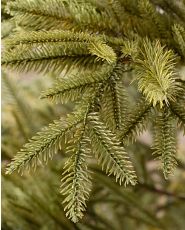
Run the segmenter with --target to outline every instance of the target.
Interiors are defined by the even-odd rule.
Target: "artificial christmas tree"
[[[185,52],[185,37],[184,20],[185,5],[184,1],[150,1],[146,0],[136,1],[101,1],[91,0],[87,1],[61,0],[16,0],[6,3],[5,12],[10,15],[9,23],[11,32],[6,35],[3,42],[4,46],[2,61],[3,68],[15,70],[22,72],[34,71],[44,74],[50,72],[55,80],[53,86],[40,94],[42,99],[48,98],[57,103],[74,103],[74,110],[70,114],[55,121],[36,134],[19,152],[8,166],[6,173],[10,174],[16,170],[23,172],[35,167],[39,164],[45,163],[64,148],[68,157],[61,178],[62,182],[61,189],[66,216],[74,222],[78,222],[84,214],[93,184],[93,177],[101,179],[98,169],[94,169],[91,165],[95,160],[109,176],[113,175],[118,183],[133,186],[141,182],[137,177],[136,163],[137,159],[137,147],[132,155],[129,151],[129,147],[146,128],[151,129],[153,134],[152,150],[154,157],[159,159],[166,180],[173,172],[177,164],[176,145],[176,133],[178,125],[183,132],[185,128],[185,92],[184,79],[181,73],[184,64]],[[156,218],[149,215],[149,222],[157,222]],[[103,178],[105,185],[107,179]],[[115,184],[109,185],[114,188]]]

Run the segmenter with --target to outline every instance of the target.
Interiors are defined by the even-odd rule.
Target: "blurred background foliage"
[[[86,214],[81,223],[75,224],[69,221],[65,216],[62,205],[62,198],[59,192],[60,182],[60,178],[66,157],[64,151],[59,152],[54,158],[46,167],[41,166],[34,172],[26,173],[22,176],[17,174],[6,176],[4,173],[5,166],[27,140],[44,125],[50,123],[53,119],[57,119],[62,114],[64,115],[74,108],[72,104],[54,106],[47,100],[39,100],[40,92],[47,88],[52,82],[53,76],[42,77],[34,74],[18,76],[14,73],[2,73],[2,175],[2,229],[5,230],[33,230],[41,229],[44,230],[55,230],[59,229],[70,230],[77,229],[82,230],[91,229],[130,230],[134,229],[149,230],[165,229],[170,230],[183,230],[185,225],[185,178],[184,139],[179,132],[178,153],[181,160],[179,164],[174,176],[167,180],[164,179],[162,172],[158,170],[159,163],[152,159],[150,146],[151,136],[149,129],[139,138],[135,144],[128,147],[128,151],[132,156],[135,152],[133,159],[139,180],[139,183],[134,187],[129,187],[125,188],[114,183],[111,177],[107,177],[91,160],[90,165],[94,172],[94,185],[88,205]],[[64,148],[65,150],[65,143],[63,143]]]

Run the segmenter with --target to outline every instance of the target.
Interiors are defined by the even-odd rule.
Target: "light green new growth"
[[[136,70],[138,82],[138,89],[145,95],[147,100],[155,107],[158,102],[160,105],[160,107],[163,107],[164,103],[168,104],[170,99],[171,101],[174,97],[175,89],[176,85],[175,80],[175,60],[176,62],[175,56],[172,51],[167,51],[162,47],[158,41],[152,43],[147,39],[143,41],[143,48],[139,57],[136,62],[137,62]]]
[[[116,62],[116,55],[113,50],[112,48],[101,42],[96,42],[98,43],[91,43],[91,46],[90,44],[89,49],[90,53],[98,57],[97,59],[101,59],[101,58],[106,60],[108,63],[112,63]]]
[[[36,134],[36,136],[30,139],[8,165],[7,175],[16,170],[22,171],[46,162],[65,144],[69,159],[66,163],[62,180],[61,193],[65,197],[63,201],[67,217],[74,222],[80,221],[84,213],[91,189],[92,180],[88,167],[92,155],[107,174],[115,177],[116,181],[125,185],[135,185],[137,180],[131,158],[124,148],[132,142],[146,129],[149,122],[154,126],[155,132],[154,148],[156,153],[159,157],[165,178],[172,173],[176,165],[175,124],[179,124],[181,130],[185,128],[184,84],[179,75],[179,68],[184,65],[185,52],[184,17],[178,5],[173,1],[174,12],[166,1],[151,1],[147,0],[125,1],[119,0],[115,1],[81,0],[16,0],[7,2],[6,13],[10,15],[9,23],[14,26],[3,40],[2,65],[4,69],[16,70],[20,72],[35,71],[42,74],[55,73],[56,78],[53,86],[41,93],[41,98],[47,98],[56,103],[78,103],[73,112],[50,125]],[[154,123],[152,117],[154,110],[156,114],[156,122]],[[128,98],[129,96],[134,100],[132,104]]]

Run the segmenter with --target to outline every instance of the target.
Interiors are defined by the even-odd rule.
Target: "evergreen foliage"
[[[119,180],[120,185],[124,180],[125,186],[129,183],[134,184],[136,183],[135,178],[136,177],[130,161],[129,162],[129,157],[121,144],[113,133],[105,127],[103,123],[99,120],[97,112],[89,115],[90,123],[90,135],[92,147],[93,153],[94,151],[95,156],[98,160],[98,162],[102,165],[102,169],[106,168],[105,169],[106,173],[112,174],[116,177],[116,181]]]
[[[140,135],[146,127],[148,121],[152,122],[151,115],[154,110],[157,115],[155,126],[154,151],[160,158],[165,178],[172,173],[176,165],[175,128],[175,121],[177,121],[181,128],[185,126],[185,114],[183,82],[177,69],[183,65],[185,56],[184,50],[185,46],[184,28],[185,22],[183,11],[185,12],[185,3],[181,0],[182,10],[174,0],[171,5],[163,1],[151,1],[147,0],[131,1],[61,0],[16,0],[7,2],[5,12],[11,16],[9,21],[18,25],[3,41],[4,47],[2,59],[3,68],[8,69],[27,72],[32,70],[41,73],[54,72],[58,75],[54,86],[42,93],[40,98],[49,98],[58,103],[77,102],[73,112],[66,117],[54,122],[40,131],[25,144],[8,166],[6,173],[10,174],[16,170],[21,171],[45,162],[61,149],[64,139],[69,159],[65,165],[65,170],[62,176],[62,188],[61,192],[66,198],[64,199],[66,214],[73,222],[77,222],[82,217],[91,188],[92,179],[88,169],[88,157],[92,154],[108,175],[114,175],[118,183],[136,185],[136,174],[130,157],[124,146],[128,145]],[[139,100],[131,106],[127,95],[127,88],[124,84],[126,76],[130,76],[131,81],[137,82],[136,90]]]
[[[62,187],[61,193],[66,196],[63,202],[68,204],[65,207],[66,212],[66,216],[70,218],[73,222],[77,222],[83,215],[83,211],[85,211],[86,205],[86,201],[89,197],[89,195],[91,188],[91,180],[90,173],[87,167],[87,158],[88,153],[90,156],[90,150],[88,146],[89,141],[84,135],[84,129],[83,127],[77,131],[74,136],[76,143],[72,143],[68,147],[66,152],[68,153],[72,152],[72,156],[69,158],[64,167],[65,170],[63,174],[62,183],[61,187]]]
[[[162,110],[161,115],[159,115],[156,119],[155,133],[154,144],[154,149],[156,149],[153,154],[158,154],[162,164],[163,171],[165,178],[168,178],[168,175],[172,173],[177,163],[176,159],[176,149],[175,132],[174,125],[170,116],[170,115],[165,107],[163,112]]]
[[[160,105],[161,108],[164,102],[168,104],[168,98],[172,100],[175,89],[174,89],[176,85],[174,75],[175,58],[171,51],[166,51],[160,46],[159,42],[152,44],[147,40],[142,42],[144,47],[140,57],[138,61],[138,65],[136,69],[138,80],[138,90],[142,91],[148,101],[155,106],[158,102]]]
[[[36,229],[55,230],[70,230],[77,229],[81,230],[98,229],[122,229],[124,225],[126,229],[150,229],[152,228],[174,230],[175,229],[183,229],[184,225],[184,176],[184,170],[183,145],[178,145],[178,149],[177,153],[182,156],[182,162],[178,166],[174,176],[166,181],[158,169],[158,162],[154,161],[149,146],[138,141],[133,145],[129,145],[128,153],[134,156],[134,164],[136,168],[139,183],[135,186],[125,187],[114,182],[114,176],[107,177],[105,173],[98,167],[92,157],[86,158],[89,170],[95,174],[94,179],[86,211],[82,220],[75,224],[66,218],[61,202],[64,198],[60,194],[60,178],[65,169],[63,169],[65,162],[70,158],[63,149],[48,162],[47,167],[38,167],[38,169],[34,174],[25,172],[23,176],[16,173],[9,175],[5,175],[5,168],[7,163],[26,140],[22,128],[28,131],[30,137],[35,133],[34,129],[30,126],[29,121],[24,121],[24,115],[20,112],[22,107],[18,106],[16,102],[16,98],[20,97],[22,104],[26,105],[25,111],[34,117],[33,119],[36,130],[52,120],[65,113],[69,113],[70,105],[62,105],[60,104],[55,106],[47,100],[38,100],[39,92],[49,86],[53,80],[54,75],[49,78],[42,78],[25,76],[24,78],[18,78],[14,75],[10,76],[5,75],[7,79],[11,80],[11,87],[5,86],[3,81],[2,127],[2,229],[7,230],[23,229],[30,230]],[[20,117],[18,126],[14,114]],[[154,164],[149,173],[147,168],[150,164]],[[17,97],[12,97],[12,87],[14,92]],[[73,140],[69,145],[69,150],[73,144]],[[159,217],[162,210],[164,215]],[[81,132],[81,125],[77,137]],[[163,203],[158,202],[162,199]],[[28,79],[30,84],[27,83]]]

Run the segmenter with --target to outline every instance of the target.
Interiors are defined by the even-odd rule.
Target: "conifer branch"
[[[126,94],[126,90],[124,88],[123,83],[121,80],[117,81],[112,77],[110,80],[110,85],[112,97],[112,104],[114,112],[114,119],[116,123],[116,129],[121,130],[123,128],[126,117],[126,115],[128,111],[128,102]]]
[[[176,158],[176,149],[175,130],[173,122],[172,124],[172,119],[167,108],[165,108],[161,111],[161,115],[158,115],[156,119],[155,126],[155,132],[154,143],[153,148],[155,149],[154,154],[157,155],[161,162],[164,175],[166,179],[167,179],[170,174],[172,174],[175,168],[177,163]]]
[[[121,81],[117,82],[111,82],[105,89],[105,91],[101,106],[101,116],[103,120],[104,120],[106,124],[112,131],[121,130],[123,126],[126,112],[127,108],[127,99],[125,94],[125,90],[123,86]],[[111,83],[111,87],[110,85]]]
[[[91,43],[89,47],[89,50],[91,54],[97,56],[99,60],[100,59],[106,60],[109,64],[114,63],[115,63],[117,58],[115,53],[111,47],[100,41],[95,43],[93,42]]]
[[[164,0],[165,4],[172,12],[173,13],[177,15],[178,19],[179,19],[184,23],[185,23],[184,8],[183,6],[181,10],[181,8],[177,1],[168,0]]]
[[[105,42],[99,37],[93,37],[88,34],[84,33],[77,33],[66,31],[40,31],[34,32],[20,33],[20,36],[15,35],[10,38],[5,40],[5,45],[6,49],[3,54],[2,63],[4,66],[9,67],[16,69],[24,69],[30,70],[31,68],[43,70],[49,66],[55,65],[56,61],[52,63],[53,60],[66,58],[71,57],[76,57],[77,59],[81,57],[87,57],[92,54],[96,56],[96,60],[107,61],[108,63],[112,63],[116,61],[116,55],[111,47],[105,44]],[[57,65],[53,67],[56,69]]]
[[[43,161],[43,162],[47,163],[48,159],[53,157],[53,155],[57,153],[61,148],[61,141],[69,131],[73,131],[71,130],[76,127],[76,125],[83,121],[84,117],[84,114],[88,105],[88,104],[83,103],[79,108],[74,114],[72,114],[67,117],[66,121],[62,120],[56,121],[43,129],[26,144],[24,146],[18,153],[14,158],[10,164],[9,164],[7,169],[6,174],[10,174],[14,171],[16,170],[21,171],[26,168],[30,169],[30,166],[34,167],[34,168]]]
[[[184,105],[182,105],[179,103],[175,103],[171,102],[169,108],[170,106],[170,109],[173,115],[177,118],[178,124],[183,131],[184,129],[184,135],[185,133],[185,110],[183,106]]]
[[[61,26],[65,25],[65,23],[63,19],[67,19],[69,15],[65,8],[65,3],[64,1],[50,0],[42,0],[32,1],[26,0],[24,1],[18,0],[14,1],[9,1],[7,4],[6,9],[7,13],[8,13],[15,17],[15,18],[19,25],[22,25],[26,27],[31,27],[37,30],[38,29],[44,29],[42,28],[49,29],[56,28],[57,25],[59,29],[63,27]]]
[[[39,15],[52,16],[58,18],[59,18],[63,17],[65,4],[64,5],[64,1],[50,0],[42,0],[34,1],[30,2],[29,0],[21,1],[22,0],[17,0],[13,2],[8,2],[7,7],[7,12],[11,14],[11,15],[15,15],[19,12],[17,11],[25,11],[34,13]]]
[[[116,0],[114,1],[109,1],[108,8],[110,8],[113,13],[113,18],[115,18],[118,24],[122,25],[123,23],[122,18],[123,20],[123,15],[124,9],[120,3],[121,2]],[[122,29],[122,26],[121,27]]]
[[[89,52],[87,50],[87,46],[86,44],[74,43],[72,45],[71,41],[69,45],[69,43],[47,44],[43,44],[39,46],[36,44],[17,45],[13,50],[9,50],[9,49],[5,52],[3,53],[2,64],[4,67],[14,69],[21,71],[21,70],[24,71],[37,70],[37,72],[44,72],[46,68],[48,70],[50,65],[52,69],[53,69],[59,66],[59,64],[63,61],[65,57],[69,60],[68,57],[74,57],[79,58],[87,56],[89,56]]]
[[[56,82],[54,87],[53,87],[42,93],[41,98],[49,98],[58,103],[59,102],[65,103],[69,101],[73,101],[79,98],[81,98],[84,93],[87,93],[92,94],[94,90],[94,86],[96,89],[96,84],[99,83],[109,77],[109,73],[112,71],[113,67],[111,66],[106,65],[102,67],[101,66],[101,70],[97,71],[92,74],[91,73],[74,75],[64,78],[61,80]]]
[[[175,69],[174,71],[175,63],[175,56],[171,50],[165,51],[158,41],[151,43],[147,38],[143,44],[143,49],[141,50],[141,54],[137,61],[136,71],[137,75],[138,83],[138,89],[145,95],[147,100],[154,106],[158,103],[160,104],[160,107],[163,107],[164,101],[167,105],[169,103],[168,101],[174,98],[174,96],[177,87],[175,81]]]
[[[123,181],[126,186],[129,183],[134,184],[132,185],[136,184],[136,176],[131,163],[128,155],[125,151],[124,147],[120,145],[120,142],[119,142],[114,134],[104,126],[104,124],[100,121],[97,113],[91,113],[88,118],[90,122],[89,129],[90,127],[89,133],[91,141],[91,145],[96,158],[101,165],[103,170],[105,169],[106,173],[110,175],[112,174],[116,177],[116,181],[119,181],[120,185]]]
[[[132,143],[136,138],[136,137],[142,133],[145,129],[146,128],[146,124],[145,124],[151,110],[151,105],[149,105],[146,101],[142,99],[136,106],[136,107],[133,112],[127,115],[124,125],[123,131],[121,135],[120,136],[121,139],[125,144],[131,141]]]
[[[129,40],[125,40],[123,44],[122,45],[121,50],[123,54],[124,57],[128,57],[130,56],[132,60],[132,61],[136,61],[135,60],[138,55],[139,51],[139,37],[134,38],[136,39]]]
[[[47,0],[33,0],[30,5],[29,0],[23,1],[17,0],[13,2],[10,2],[7,6],[7,12],[11,14],[15,18],[19,25],[23,26],[27,28],[33,28],[36,30],[45,28],[46,30],[58,28],[59,29],[71,29],[80,30],[88,28],[88,30],[90,29],[93,31],[107,31],[112,30],[115,34],[120,28],[119,23],[111,16],[110,11],[107,10],[106,6],[102,7],[94,6],[92,2],[80,1],[71,0],[67,1]]]
[[[22,60],[5,63],[5,61],[2,65],[3,68],[5,68],[17,70],[20,72],[25,72],[34,71],[36,72],[45,74],[49,72],[53,72],[60,75],[63,70],[66,74],[68,73],[72,70],[76,68],[79,72],[87,71],[90,69],[95,71],[96,70],[102,65],[102,62],[98,62],[95,57],[93,57],[89,54],[90,55],[86,55],[78,56],[78,58],[74,57],[66,57],[68,56],[60,57],[44,58],[40,59],[30,60]]]
[[[106,3],[104,7],[100,2],[100,5],[97,1],[95,5],[94,6],[93,1],[87,1],[89,2],[84,1],[80,1],[77,3],[76,1],[72,0],[67,4],[71,15],[73,20],[78,26],[80,28],[86,29],[94,31],[104,31],[106,32],[111,30],[115,33],[120,30],[120,26],[116,19],[113,17],[111,17],[111,12],[107,9],[107,5]],[[109,19],[111,18],[112,20]]]
[[[7,2],[6,11],[11,18],[9,22],[13,25],[4,40],[4,47],[2,61],[2,67],[25,72],[32,70],[42,73],[55,72],[57,76],[54,86],[42,93],[41,98],[48,98],[56,102],[66,103],[76,101],[78,102],[72,114],[55,122],[39,132],[23,147],[8,166],[7,175],[16,170],[21,171],[25,168],[35,167],[42,162],[46,163],[54,154],[60,150],[63,137],[65,141],[67,152],[72,155],[66,163],[62,179],[62,186],[61,193],[65,196],[64,201],[66,216],[74,222],[78,221],[82,218],[91,189],[91,179],[88,167],[88,155],[92,151],[98,162],[108,175],[113,175],[119,183],[136,185],[136,175],[129,157],[125,150],[124,146],[135,139],[146,128],[146,124],[150,117],[151,109],[155,107],[156,115],[154,148],[161,161],[165,179],[173,171],[176,165],[175,128],[174,129],[175,119],[185,132],[184,89],[184,81],[178,78],[178,70],[182,63],[176,56],[171,49],[177,51],[183,59],[184,56],[184,25],[183,16],[178,16],[182,12],[178,5],[172,0],[176,13],[166,1],[143,0],[139,1],[58,0],[15,0]],[[134,77],[138,82],[138,89],[144,96],[136,106],[128,110],[128,103],[122,77],[133,69],[133,74],[128,74],[124,81],[127,85]],[[156,226],[156,219],[152,217],[151,223]],[[9,33],[12,29],[17,32],[9,36]],[[134,201],[139,211],[140,204]],[[127,197],[127,203],[134,199]],[[161,44],[166,44],[168,49],[164,48]],[[139,95],[136,91],[132,98]]]
[[[72,42],[87,43],[99,41],[103,37],[94,35],[86,32],[75,32],[67,30],[54,30],[50,31],[42,30],[41,31],[37,31],[21,32],[13,34],[10,38],[5,39],[4,44],[8,47],[9,45],[9,47],[21,44],[27,44],[27,45],[35,43],[38,45],[45,43],[49,44],[50,43],[54,44],[53,43],[57,44],[57,42]]]
[[[117,130],[121,130],[124,124],[124,122],[127,110],[128,103],[127,99],[126,92],[123,86],[123,82],[119,79],[123,74],[124,70],[121,65],[118,64],[115,68],[114,71],[111,76],[107,82],[107,86],[105,88],[104,97],[103,95],[101,106],[101,113],[100,111],[103,120],[104,120],[108,127],[110,127],[114,132],[117,128]]]
[[[169,31],[167,20],[166,22],[165,17],[163,17],[163,15],[156,11],[156,9],[154,5],[148,0],[141,0],[138,5],[140,12],[141,10],[141,15],[145,20],[150,21],[150,27],[152,24],[151,30],[151,34],[153,31],[154,38],[157,31],[162,38],[170,37],[169,36],[168,30]]]
[[[174,35],[174,39],[176,42],[182,56],[185,58],[185,28],[179,24],[174,24],[174,26],[172,28]]]
[[[65,164],[64,169],[63,177],[61,181],[62,182],[61,189],[62,187],[61,193],[66,197],[63,201],[64,205],[66,203],[64,210],[68,212],[66,212],[66,216],[74,222],[78,222],[80,218],[81,219],[86,208],[86,201],[89,197],[89,194],[91,190],[91,181],[90,172],[87,167],[87,158],[90,153],[90,148],[89,150],[88,144],[89,140],[85,137],[84,132],[84,128],[74,135],[75,143],[69,145],[67,149],[67,153],[72,153],[72,155]]]

